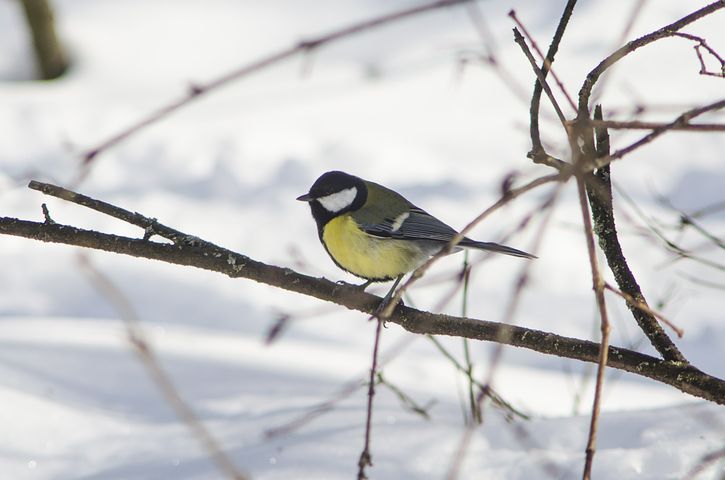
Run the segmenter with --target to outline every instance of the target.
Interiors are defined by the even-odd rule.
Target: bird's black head
[[[347,212],[356,210],[363,206],[367,198],[367,188],[364,181],[358,177],[339,171],[331,171],[325,173],[317,179],[311,187],[308,193],[296,198],[309,203],[320,234],[324,225],[332,219]]]

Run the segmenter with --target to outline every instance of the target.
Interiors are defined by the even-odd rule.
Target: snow
[[[471,64],[461,72],[455,60],[459,51],[480,49],[479,38],[463,8],[446,9],[354,37],[258,73],[204,98],[101,155],[78,190],[257,259],[334,280],[357,281],[335,267],[319,244],[307,207],[294,200],[324,171],[339,168],[393,187],[430,212],[459,228],[496,200],[503,177],[515,170],[524,181],[549,171],[528,161],[528,92],[535,79],[511,37],[508,10],[513,8],[545,48],[562,8],[543,1],[479,2],[497,45],[497,56],[527,96],[521,100],[492,69]],[[238,466],[254,479],[353,478],[363,441],[366,397],[362,384],[370,362],[374,324],[360,314],[251,282],[191,269],[96,252],[82,254],[109,279],[139,317],[149,343],[184,398]],[[411,2],[337,1],[294,2],[57,0],[57,19],[75,64],[67,77],[55,82],[29,82],[33,69],[22,19],[14,1],[0,5],[0,215],[40,220],[43,201],[56,221],[124,235],[142,236],[138,228],[25,188],[30,178],[68,186],[76,176],[79,153],[184,92],[189,87],[300,40]],[[204,479],[222,475],[161,395],[131,347],[117,309],[83,270],[77,249],[0,236],[0,479]],[[673,239],[722,264],[725,255],[692,231],[677,232],[678,214],[657,200],[661,194],[688,212],[722,201],[724,135],[672,132],[613,166],[614,181],[632,197],[637,208],[617,194],[617,218],[626,255],[647,297],[687,333],[675,343],[696,366],[713,375],[725,377],[723,291],[691,282],[690,278],[725,285],[721,272],[693,262],[675,261],[643,226],[640,210]],[[509,423],[499,410],[486,406],[486,422],[475,430],[459,477],[492,479],[581,478],[592,397],[593,366],[507,347],[493,377],[497,392],[533,418]],[[680,479],[725,442],[725,411],[720,407],[643,378],[609,369],[594,467],[594,479]],[[371,479],[444,478],[465,430],[460,409],[466,383],[428,340],[391,325],[382,334],[383,376],[422,406],[432,402],[429,421],[407,411],[390,388],[379,386],[373,419]],[[597,341],[598,327],[574,188],[565,187],[515,319],[516,324]],[[607,111],[640,102],[667,107],[647,112],[647,119],[668,121],[689,105],[705,104],[722,97],[722,79],[700,76],[690,41],[670,39],[643,49],[614,68],[598,95]],[[554,67],[574,94],[585,74],[618,44],[630,2],[587,2],[578,5]],[[475,266],[468,309],[472,317],[500,321],[522,260],[496,256]],[[475,228],[472,238],[499,240],[546,197],[544,190],[524,197]],[[628,38],[638,37],[706,4],[663,0],[645,5]],[[613,296],[607,298],[613,325],[613,344],[655,354],[620,300]],[[266,436],[338,394],[347,385],[355,386],[332,410],[282,435]],[[705,36],[714,48],[725,51],[721,12],[687,27],[686,32]],[[451,285],[421,282],[407,301],[423,309],[436,307]],[[542,134],[554,153],[566,152],[566,144],[549,106],[543,101]],[[478,378],[487,377],[493,345],[472,343]],[[451,277],[462,267],[460,253],[436,264],[430,277]],[[535,236],[536,222],[507,242],[526,251]],[[264,341],[276,319],[290,313],[291,321],[271,346]],[[722,238],[725,216],[722,211],[701,219],[708,229]],[[695,478],[720,479],[725,465],[722,459]],[[615,132],[611,141],[618,148],[641,135]],[[440,339],[453,354],[462,359],[459,339]],[[460,315],[460,294],[441,310]],[[722,115],[711,114],[702,121],[722,121]]]

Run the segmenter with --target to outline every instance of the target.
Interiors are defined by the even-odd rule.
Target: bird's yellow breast
[[[418,267],[428,256],[413,242],[409,241],[374,237],[361,230],[353,218],[348,214],[344,214],[329,221],[323,228],[322,240],[329,254],[340,267],[355,275],[366,279],[379,280],[393,279]]]

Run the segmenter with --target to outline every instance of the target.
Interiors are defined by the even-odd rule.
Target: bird
[[[360,287],[364,288],[374,282],[396,281],[385,298],[388,299],[404,275],[416,269],[432,256],[443,250],[459,232],[415,205],[398,193],[381,185],[341,171],[328,171],[320,176],[312,185],[307,193],[297,197],[298,201],[307,202],[317,226],[317,231],[320,241],[335,264],[340,268],[366,281]],[[450,253],[464,249],[476,249],[530,259],[537,257],[521,250],[491,242],[482,242],[463,237]]]

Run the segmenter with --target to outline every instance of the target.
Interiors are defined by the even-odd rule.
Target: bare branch
[[[681,362],[688,362],[664,331],[652,314],[642,308],[638,308],[637,304],[647,304],[638,283],[625,258],[619,239],[613,211],[610,166],[608,165],[594,172],[596,183],[591,182],[588,189],[588,196],[599,244],[610,268],[620,289],[635,300],[635,303],[629,302],[627,304],[637,323],[648,338],[655,349],[661,354],[664,359]],[[606,129],[597,129],[597,156],[606,157],[609,151],[609,138]],[[595,112],[595,118],[601,118],[601,108],[598,106]]]
[[[515,198],[539,186],[566,178],[567,174],[556,174],[538,178],[518,188],[505,191],[503,196],[495,203],[481,213],[467,225],[439,252],[430,258],[422,265],[415,270],[404,284],[395,292],[387,306],[380,314],[381,318],[386,318],[390,316],[400,301],[404,292],[408,289],[423,276],[430,266],[441,258],[449,254],[452,250],[465,236],[469,231],[491,214],[511,201]]]
[[[42,241],[72,245],[199,268],[224,274],[232,278],[246,278],[265,284],[306,295],[372,315],[380,303],[380,297],[363,292],[356,288],[300,274],[290,269],[265,264],[240,254],[201,240],[200,245],[185,243],[171,244],[107,234],[60,224],[51,224],[0,217],[0,234],[13,235]],[[597,362],[599,355],[600,344],[540,331],[493,322],[429,313],[405,306],[398,305],[387,319],[414,333],[453,336],[490,341],[506,338],[507,344],[526,348],[547,354],[589,362]],[[651,356],[620,348],[609,347],[608,366],[650,378],[673,386],[684,392],[725,405],[725,381],[709,375],[688,364],[660,360]]]
[[[681,338],[684,336],[684,330],[676,326],[673,322],[669,320],[662,314],[653,309],[643,302],[636,299],[632,296],[607,283],[603,286],[608,290],[616,294],[625,300],[629,304],[655,317],[668,326]]]
[[[711,452],[702,457],[696,465],[685,475],[684,480],[694,480],[701,473],[711,466],[725,457],[725,448],[721,448],[721,449]]]
[[[698,44],[694,46],[694,50],[698,59],[701,68],[699,73],[703,75],[707,75],[721,78],[725,77],[725,60],[713,48],[709,46],[704,38],[694,35],[677,32],[676,36],[698,42]],[[705,50],[720,63],[720,72],[710,72],[707,68],[702,54],[701,49]]]
[[[600,168],[616,160],[649,143],[663,134],[680,126],[689,124],[690,120],[705,113],[725,108],[725,98],[712,103],[686,111],[671,122],[663,125],[655,129],[650,133],[626,147],[620,149],[609,155],[597,158],[595,165],[596,168]]]
[[[225,476],[234,480],[246,480],[249,478],[240,472],[215,438],[204,425],[193,410],[183,398],[170,377],[163,368],[150,344],[138,317],[132,305],[111,281],[91,264],[87,257],[79,257],[81,266],[92,282],[111,302],[118,312],[125,326],[128,340],[137,356],[155,384],[175,413],[186,425]]]
[[[532,150],[528,153],[528,157],[532,159],[535,163],[541,163],[549,165],[552,157],[546,153],[541,141],[539,129],[539,117],[540,101],[543,85],[538,79],[534,85],[530,109],[530,134],[532,142]],[[560,19],[558,25],[547,52],[546,57],[540,69],[545,79],[550,67],[553,63],[561,41],[576,4],[578,0],[568,0]]]
[[[601,344],[594,397],[587,445],[583,480],[591,480],[591,472],[596,445],[596,441],[604,378],[604,374],[606,367],[610,332],[611,328],[609,323],[604,295],[604,283],[600,271],[594,245],[594,235],[586,197],[586,188],[582,175],[577,175],[577,185],[587,248],[592,278],[592,283],[600,316]]]
[[[568,91],[567,90],[547,59],[542,52],[534,38],[528,31],[523,23],[518,18],[514,9],[512,9],[508,15],[516,24],[520,28],[524,35],[524,36],[528,38],[534,50],[538,55],[540,60],[546,64],[548,69],[551,73],[557,85],[574,112],[577,112],[577,107]]]
[[[694,131],[698,132],[707,131],[725,131],[725,124],[695,124],[689,123],[673,125],[671,123],[634,121],[601,120],[592,119],[581,122],[582,125],[598,128],[639,130],[653,130],[670,126],[668,130],[683,131]]]
[[[368,386],[368,397],[366,415],[364,446],[358,461],[358,467],[357,480],[364,480],[368,478],[365,472],[367,466],[372,466],[372,460],[370,450],[370,446],[372,422],[373,400],[375,392],[375,380],[377,372],[378,358],[378,354],[383,323],[382,319],[376,318],[377,322],[373,344],[372,363],[370,370],[370,374]]]
[[[697,221],[695,220],[694,216],[690,215],[682,210],[674,206],[671,201],[664,197],[660,197],[660,203],[678,213],[680,217],[679,221],[680,225],[680,228],[691,227],[697,232],[718,247],[718,248],[725,249],[725,241],[710,232]]]
[[[85,167],[101,153],[128,138],[144,128],[161,120],[197,99],[221,87],[286,60],[299,54],[318,49],[332,42],[418,14],[464,3],[472,0],[439,0],[418,5],[369,19],[337,30],[327,34],[300,41],[293,45],[232,70],[225,74],[205,84],[193,84],[182,97],[159,108],[88,150],[82,156]]]
[[[495,374],[502,358],[504,346],[508,344],[510,331],[502,330],[496,340],[496,344],[490,356],[488,372],[486,379],[476,398],[476,403],[482,419],[483,416],[483,406],[482,402],[492,386]],[[513,288],[505,309],[502,323],[509,325],[513,324],[524,288],[528,281],[531,263],[523,265]],[[460,471],[475,430],[476,423],[471,422],[466,427],[453,456],[453,460],[446,476],[446,480],[454,480],[459,477]],[[543,203],[542,207],[537,209],[546,213],[539,226],[533,247],[534,254],[536,253],[543,240],[544,235],[553,215],[556,200],[561,192],[563,184],[558,184],[549,197]]]
[[[565,117],[551,89],[547,84],[545,75],[543,70],[539,69],[533,56],[518,28],[514,27],[513,29],[515,42],[520,46],[535,72],[539,83],[549,98],[562,125],[568,132],[568,125]]]
[[[676,21],[638,39],[629,42],[611,54],[597,65],[587,76],[580,90],[579,95],[578,115],[579,119],[589,118],[589,110],[588,106],[589,100],[593,87],[604,72],[621,59],[640,48],[663,38],[675,35],[677,31],[690,24],[724,7],[725,7],[725,0],[718,0]]]

